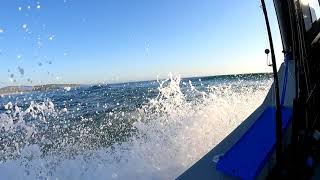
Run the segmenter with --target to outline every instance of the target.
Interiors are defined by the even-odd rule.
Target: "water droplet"
[[[53,35],[49,37],[49,40],[52,40],[56,37]]]
[[[27,24],[23,24],[22,27],[24,29],[28,28],[27,27]]]
[[[4,29],[0,27],[0,33],[4,33]]]
[[[21,11],[22,9],[22,7],[18,7],[18,10]]]
[[[148,41],[146,41],[145,44],[145,52],[148,53],[149,53],[150,49],[150,45]]]
[[[38,3],[37,8],[38,9],[40,9],[40,5]]]
[[[71,89],[71,87],[64,87],[65,92],[66,91],[70,91]]]
[[[14,108],[13,107],[13,106],[12,102],[10,102],[5,105],[4,106],[4,107],[6,110]]]
[[[18,70],[21,75],[24,75],[24,69],[19,66],[18,65]]]

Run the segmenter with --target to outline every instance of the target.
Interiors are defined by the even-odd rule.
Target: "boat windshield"
[[[151,1],[113,0],[2,0],[0,6],[0,179],[172,179],[178,176],[216,145],[248,117],[263,101],[272,83],[272,68],[267,65],[270,59],[264,52],[269,46],[268,38],[266,34],[264,18],[259,1],[233,1],[189,0],[155,0]],[[273,4],[270,0],[267,4],[269,11],[277,58],[279,66],[283,61],[282,45]],[[316,8],[315,14],[310,18],[320,17]]]

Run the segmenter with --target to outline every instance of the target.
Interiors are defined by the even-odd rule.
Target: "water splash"
[[[178,76],[171,75],[167,80],[158,80],[158,95],[150,99],[140,107],[130,112],[122,111],[112,111],[97,115],[105,118],[98,122],[96,116],[80,117],[80,122],[74,123],[63,117],[75,116],[73,111],[65,108],[57,109],[50,99],[40,103],[31,102],[28,108],[24,110],[13,103],[7,104],[6,112],[0,115],[1,142],[0,151],[1,160],[0,171],[2,177],[9,179],[43,179],[47,178],[72,179],[172,179],[179,175],[218,143],[247,117],[263,100],[271,84],[271,80],[260,81],[236,81],[220,83],[203,87],[194,86],[191,81],[185,82]],[[89,124],[99,125],[97,129]],[[104,137],[108,141],[101,141]],[[127,138],[118,138],[123,135]]]

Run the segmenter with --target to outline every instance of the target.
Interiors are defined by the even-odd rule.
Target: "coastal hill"
[[[48,84],[44,85],[28,86],[9,86],[1,88],[0,89],[0,95],[5,95],[21,93],[25,92],[40,91],[44,91],[60,89],[67,89],[67,90],[73,87],[78,87],[81,85],[77,84]]]

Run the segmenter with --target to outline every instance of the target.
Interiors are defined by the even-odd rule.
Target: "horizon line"
[[[112,85],[130,83],[135,83],[152,81],[163,80],[167,78],[162,78],[160,79],[155,79],[137,80],[132,80],[120,82],[114,82],[106,83],[108,82],[90,83],[47,83],[43,84],[27,85],[11,85],[0,87],[0,89],[8,87],[33,87],[37,86],[54,85],[80,85],[78,86],[85,85],[99,85],[103,84],[107,85],[108,84]],[[235,76],[240,75],[259,74],[272,74],[272,72],[256,72],[252,73],[243,73],[225,74],[208,75],[198,76],[189,76],[181,77],[181,79],[201,78],[211,77],[224,76]]]

